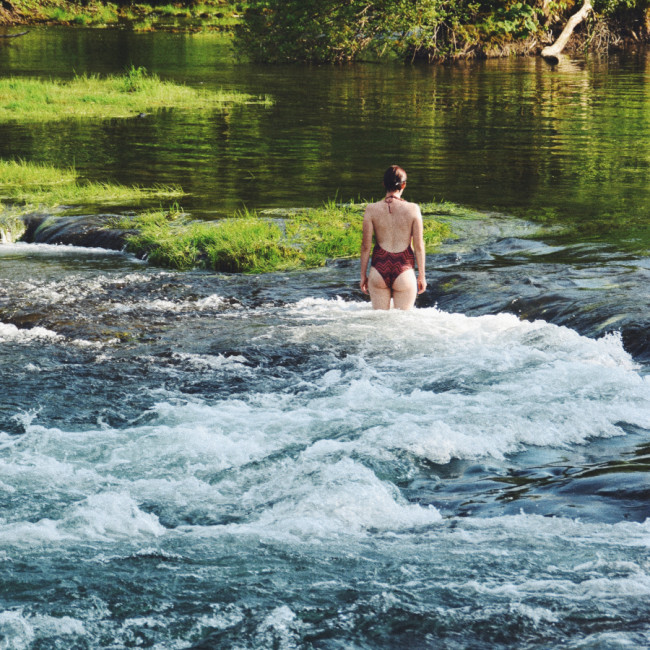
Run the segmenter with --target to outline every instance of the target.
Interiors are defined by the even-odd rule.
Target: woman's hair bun
[[[393,165],[388,168],[384,174],[383,184],[386,190],[391,191],[400,189],[407,179],[407,175],[403,168],[396,165]]]

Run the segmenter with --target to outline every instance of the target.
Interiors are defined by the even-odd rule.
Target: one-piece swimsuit
[[[415,267],[415,259],[414,252],[410,244],[404,251],[392,253],[385,250],[378,244],[375,244],[372,255],[371,262],[371,267],[373,267],[379,272],[388,288],[391,288],[396,278],[402,273]],[[403,200],[398,197],[389,196],[384,200],[388,204],[389,212],[391,212],[390,203],[390,199],[394,199]]]

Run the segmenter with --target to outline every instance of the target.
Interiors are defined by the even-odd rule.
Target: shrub
[[[425,57],[431,59],[447,58],[465,54],[473,48],[524,38],[535,34],[540,28],[534,3],[517,0],[377,0],[373,2],[357,0],[251,0],[242,24],[235,30],[238,47],[257,60],[269,62],[298,61],[323,62],[341,62],[355,59],[362,55],[392,53],[403,58]]]

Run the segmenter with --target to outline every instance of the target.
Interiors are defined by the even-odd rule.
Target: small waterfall
[[[38,243],[68,245],[92,248],[102,248],[110,250],[122,250],[125,245],[126,236],[133,231],[111,228],[111,221],[115,219],[115,215],[105,214],[96,215],[56,216],[45,214],[28,214],[10,221],[11,229],[3,229],[3,221],[0,219],[0,231],[3,243],[13,243],[20,240],[30,243]]]
[[[0,244],[12,244],[19,240],[23,235],[26,229],[25,221],[18,216],[10,212],[6,214],[0,214]]]

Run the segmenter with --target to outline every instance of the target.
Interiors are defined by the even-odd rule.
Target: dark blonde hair
[[[407,179],[407,175],[404,169],[396,165],[393,165],[384,172],[383,185],[387,191],[392,191],[400,189]]]

